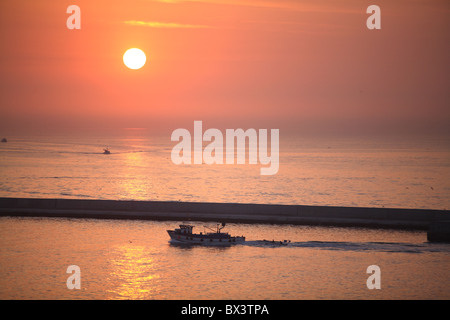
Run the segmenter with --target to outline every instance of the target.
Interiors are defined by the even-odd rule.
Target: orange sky
[[[195,1],[173,0],[130,0],[126,1],[96,0],[53,1],[47,0],[1,0],[0,5],[0,34],[2,46],[0,53],[0,134],[17,133],[32,128],[65,128],[148,127],[170,132],[179,127],[192,127],[193,120],[204,120],[207,127],[300,129],[329,130],[407,130],[430,132],[446,130],[450,119],[449,61],[450,45],[450,2],[431,0],[402,1],[318,0],[205,0]],[[122,61],[123,52],[130,47],[138,47],[147,53],[147,64],[140,70],[127,70]],[[366,28],[366,7],[374,3],[381,7],[382,29],[371,31]],[[68,30],[66,7],[76,3],[81,9],[81,30]]]

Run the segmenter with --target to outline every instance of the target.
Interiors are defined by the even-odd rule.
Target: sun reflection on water
[[[109,292],[113,294],[112,299],[128,299],[133,300],[148,299],[158,293],[158,288],[155,280],[159,279],[159,276],[156,272],[156,262],[153,256],[151,248],[143,246],[138,246],[131,244],[116,247],[112,255],[112,259],[109,261],[112,269],[109,277],[109,281],[116,283]]]
[[[148,176],[151,176],[146,170],[146,165],[148,164],[143,154],[139,152],[135,153],[128,153],[124,155],[124,159],[126,164],[122,169],[123,175],[127,178],[120,181],[121,184],[122,194],[124,194],[127,199],[140,200],[145,200],[152,191],[150,189]]]

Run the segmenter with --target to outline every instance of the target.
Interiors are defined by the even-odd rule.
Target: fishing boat
[[[110,154],[111,153],[109,149],[110,148],[105,148],[103,154]]]
[[[5,139],[4,137],[1,141],[1,142],[6,143],[7,141],[6,137]]]
[[[228,245],[241,243],[245,242],[245,236],[232,236],[225,232],[220,231],[225,227],[225,223],[217,224],[216,230],[211,229],[205,226],[204,227],[209,229],[214,232],[207,232],[203,233],[201,232],[197,234],[192,232],[194,226],[185,224],[179,225],[179,228],[172,230],[167,230],[168,233],[172,241],[177,242],[189,244],[217,245]]]

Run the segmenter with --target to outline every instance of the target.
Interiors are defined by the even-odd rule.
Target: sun
[[[146,57],[145,53],[141,50],[137,48],[131,48],[126,51],[123,56],[123,61],[125,65],[129,68],[134,70],[142,68],[145,65],[146,61]]]

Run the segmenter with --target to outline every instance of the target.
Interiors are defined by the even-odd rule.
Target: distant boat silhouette
[[[105,148],[103,154],[111,154],[110,150],[108,149],[110,148]]]
[[[5,139],[4,137],[1,141],[1,142],[6,143],[7,141],[6,137]]]

